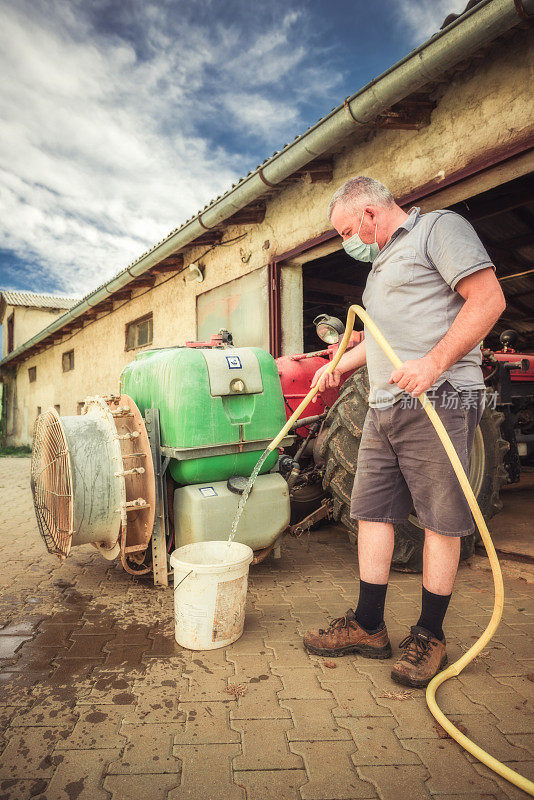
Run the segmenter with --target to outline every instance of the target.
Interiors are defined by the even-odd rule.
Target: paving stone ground
[[[390,680],[391,663],[346,657],[331,663],[303,652],[301,636],[307,627],[324,624],[354,604],[358,574],[353,551],[340,527],[323,527],[307,539],[286,541],[281,559],[251,568],[245,635],[226,649],[197,653],[184,650],[173,641],[173,589],[155,589],[148,579],[131,579],[117,564],[104,561],[90,546],[75,549],[63,565],[47,553],[37,533],[29,488],[29,459],[0,458],[0,800],[262,800],[424,800],[503,800],[525,796],[469,757],[454,741],[440,738],[421,691],[404,691]],[[440,705],[478,743],[521,773],[534,777],[534,650],[532,643],[534,608],[532,586],[516,578],[505,578],[506,604],[503,622],[488,649],[465,673],[439,690]],[[472,565],[461,567],[446,626],[451,658],[459,656],[480,634],[490,616],[493,598],[490,575]],[[386,618],[394,650],[418,615],[421,577],[392,573]]]

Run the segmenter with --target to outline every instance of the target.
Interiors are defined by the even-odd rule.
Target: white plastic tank
[[[240,497],[229,489],[226,480],[202,484],[189,485],[176,489],[174,495],[174,520],[176,535],[176,544],[178,548],[195,542],[227,540]],[[254,550],[262,549],[269,546],[289,526],[290,514],[290,503],[288,484],[279,473],[268,473],[257,478],[243,511],[234,541],[247,545]]]

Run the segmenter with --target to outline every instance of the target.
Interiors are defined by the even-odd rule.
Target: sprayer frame
[[[169,529],[165,483],[165,474],[170,461],[170,456],[162,457],[159,410],[155,408],[145,409],[145,424],[149,440],[154,469],[156,506],[155,510],[154,525],[151,538],[152,548],[152,565],[154,585],[168,587],[169,569],[166,544],[169,534]]]

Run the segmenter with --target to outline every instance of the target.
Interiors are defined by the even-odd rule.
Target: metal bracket
[[[172,458],[180,461],[195,458],[199,458],[214,455],[224,455],[244,452],[261,451],[265,450],[272,440],[270,439],[263,439],[259,440],[250,440],[237,442],[189,448],[178,448],[167,446],[161,446],[161,454],[168,458]],[[287,446],[293,443],[296,437],[293,435],[288,435],[281,441],[280,446]]]
[[[155,408],[145,409],[145,422],[151,450],[154,468],[156,488],[156,504],[153,533],[151,538],[152,544],[153,576],[155,585],[168,586],[167,545],[168,523],[166,503],[165,474],[169,459],[167,458],[163,465],[161,458],[161,447],[159,410]]]
[[[331,498],[325,498],[317,509],[302,520],[289,528],[289,532],[291,536],[299,537],[310,530],[313,525],[323,519],[327,519],[331,517],[333,509],[333,503]]]

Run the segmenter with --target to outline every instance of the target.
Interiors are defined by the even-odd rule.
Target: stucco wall
[[[159,286],[148,292],[142,288],[128,304],[95,322],[62,344],[57,345],[20,366],[16,376],[18,405],[14,430],[8,432],[8,443],[28,443],[38,407],[60,404],[62,414],[75,414],[78,401],[89,395],[117,390],[121,369],[135,354],[124,350],[125,323],[152,311],[154,316],[154,347],[181,344],[196,337],[196,295],[268,264],[272,257],[324,232],[328,227],[325,213],[332,191],[348,177],[355,174],[368,174],[386,183],[396,196],[404,195],[433,179],[439,173],[447,174],[463,167],[487,150],[522,138],[532,125],[531,87],[534,83],[532,49],[527,32],[517,31],[514,43],[495,45],[490,54],[443,87],[429,126],[419,131],[381,130],[364,142],[347,141],[336,155],[333,180],[329,183],[313,183],[309,180],[293,183],[268,201],[266,217],[262,224],[228,228],[223,238],[229,239],[244,232],[244,239],[227,247],[218,247],[200,260],[206,270],[204,283],[186,283],[183,277],[159,280]],[[61,353],[70,348],[75,348],[76,369],[68,373],[62,373]],[[196,247],[184,252],[185,264],[199,258],[206,248]],[[38,381],[29,385],[27,368],[37,365]],[[294,318],[284,312],[282,324],[294,325]],[[299,303],[299,292],[288,293],[295,305]],[[283,340],[292,341],[291,331],[284,330]]]

